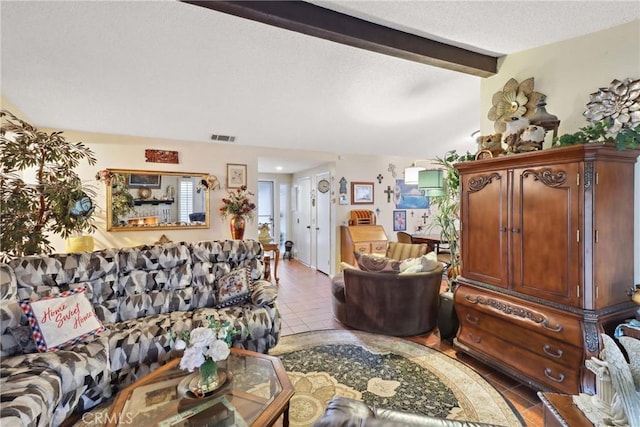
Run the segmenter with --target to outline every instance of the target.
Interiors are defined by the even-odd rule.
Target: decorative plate
[[[196,371],[188,375],[179,383],[178,388],[179,394],[188,398],[199,399],[208,396],[217,391],[231,380],[231,373],[224,369],[218,369],[217,373],[218,377],[218,381],[215,386],[208,390],[202,390],[199,385],[201,375],[199,371]]]
[[[147,188],[141,188],[138,190],[138,194],[140,198],[146,200],[150,198],[151,198],[152,193],[151,189]]]

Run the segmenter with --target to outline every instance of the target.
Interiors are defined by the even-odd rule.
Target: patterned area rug
[[[357,399],[374,406],[417,413],[444,418],[481,422],[505,426],[519,426],[524,425],[520,418],[498,391],[473,370],[450,357],[430,348],[398,338],[344,330],[327,330],[310,332],[282,337],[278,345],[268,353],[281,359],[295,388],[295,394],[291,401],[290,422],[292,426],[310,426],[321,417],[328,401],[336,395]]]

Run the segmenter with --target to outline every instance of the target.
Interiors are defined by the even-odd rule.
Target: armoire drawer
[[[581,347],[573,346],[566,342],[560,341],[541,334],[534,333],[528,330],[523,331],[516,323],[506,321],[502,318],[493,316],[483,311],[478,311],[471,307],[457,304],[456,309],[460,323],[467,326],[471,330],[477,330],[489,333],[515,346],[521,347],[544,358],[571,368],[582,365],[583,359],[583,351]]]
[[[580,390],[580,369],[569,367],[538,355],[526,349],[497,337],[486,331],[480,330],[465,323],[462,323],[456,339],[458,343],[462,344],[486,356],[507,371],[512,371],[524,377],[529,378],[530,384],[545,389],[568,394],[577,394]]]
[[[485,289],[472,286],[462,283],[455,292],[454,299],[456,307],[469,307],[478,312],[488,314],[520,328],[581,348],[584,346],[580,316],[575,315],[531,302],[521,300]]]

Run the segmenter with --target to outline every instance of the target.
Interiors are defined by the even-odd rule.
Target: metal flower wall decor
[[[608,121],[609,125],[606,130],[613,135],[624,128],[634,128],[640,124],[640,79],[634,80],[628,78],[622,81],[614,79],[608,88],[601,88],[596,92],[590,94],[590,102],[586,105],[586,109],[583,113],[587,120],[592,123],[604,121]]]
[[[510,116],[518,116],[529,117],[534,114],[536,105],[543,94],[534,91],[534,77],[524,80],[521,84],[512,78],[507,82],[501,91],[495,93],[492,98],[492,106],[488,113],[488,118],[494,122],[494,128],[496,132],[504,132],[506,128],[503,118]]]

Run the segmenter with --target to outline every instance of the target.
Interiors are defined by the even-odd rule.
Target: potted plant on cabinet
[[[74,169],[83,159],[92,165],[97,161],[93,152],[81,142],[73,143],[67,141],[61,132],[45,133],[3,109],[0,113],[2,121],[0,132],[0,226],[2,230],[0,241],[1,247],[0,258],[4,260],[31,254],[53,252],[48,234],[57,234],[65,239],[81,233],[91,233],[96,229],[91,219],[94,192],[90,187],[84,186]],[[33,170],[35,173],[34,184],[24,182],[23,175],[26,170]]]
[[[442,339],[449,339],[456,335],[458,327],[458,320],[453,305],[453,293],[455,286],[455,281],[460,271],[459,246],[459,223],[460,203],[459,199],[460,181],[459,173],[453,164],[460,162],[474,160],[475,156],[469,153],[462,155],[453,150],[446,153],[443,158],[438,157],[433,161],[445,170],[444,193],[436,196],[431,196],[431,203],[437,210],[429,229],[439,228],[442,241],[449,242],[450,262],[447,268],[447,290],[440,294],[440,305],[438,323]]]

